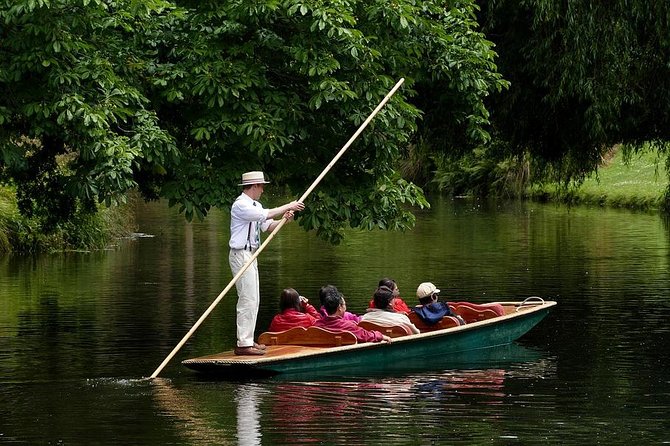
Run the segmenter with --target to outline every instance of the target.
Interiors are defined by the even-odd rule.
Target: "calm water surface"
[[[105,252],[0,258],[0,444],[45,445],[362,444],[647,444],[670,443],[670,231],[667,221],[657,215],[591,208],[569,208],[529,203],[491,204],[443,201],[418,215],[417,227],[407,234],[349,232],[342,246],[332,247],[288,224],[260,257],[262,301],[257,330],[263,331],[276,311],[280,289],[291,286],[315,300],[319,286],[332,282],[345,293],[351,311],[363,311],[379,277],[395,277],[405,300],[413,303],[416,284],[430,279],[451,299],[476,301],[511,300],[537,295],[560,303],[553,313],[517,343],[466,364],[437,363],[428,370],[414,370],[409,363],[384,376],[312,377],[231,382],[206,381],[181,366],[180,360],[233,347],[235,292],[229,294],[156,380],[145,381],[231,279],[227,258],[228,219],[225,212],[215,213],[204,223],[190,224],[158,204],[137,206],[141,234]]]

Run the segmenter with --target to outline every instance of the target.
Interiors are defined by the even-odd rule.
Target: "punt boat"
[[[243,378],[278,375],[307,376],[315,374],[346,375],[350,372],[382,373],[400,364],[413,364],[415,368],[456,363],[462,364],[497,350],[501,351],[534,327],[545,317],[556,303],[533,296],[521,302],[499,302],[491,303],[502,310],[499,314],[462,325],[428,331],[417,334],[394,337],[391,343],[357,343],[352,333],[336,334],[330,333],[331,339],[322,345],[307,338],[302,343],[295,335],[288,341],[282,343],[282,334],[263,333],[258,340],[267,342],[267,353],[262,356],[236,356],[232,350],[182,361],[185,367],[209,376],[224,378]]]

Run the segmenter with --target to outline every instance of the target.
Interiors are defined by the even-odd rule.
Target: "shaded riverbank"
[[[131,193],[130,204],[106,208],[101,206],[99,211],[92,215],[76,215],[69,222],[61,224],[49,231],[45,231],[43,226],[39,219],[22,216],[19,212],[16,197],[13,188],[0,186],[0,255],[8,252],[31,253],[66,251],[83,251],[104,249],[118,239],[129,236],[137,227],[134,211],[134,206],[132,202],[135,199]]]
[[[530,186],[527,197],[535,201],[593,205],[649,211],[667,212],[670,206],[665,200],[665,192],[668,187],[668,176],[661,158],[654,152],[642,152],[625,159],[621,150],[614,152],[598,171],[587,178],[581,185],[568,188],[552,183]],[[23,217],[19,214],[13,189],[0,186],[0,253],[13,251],[20,252],[43,252],[73,250],[92,250],[105,248],[116,239],[127,236],[137,228],[131,205],[101,209],[97,215],[83,218],[58,228],[52,234],[43,234],[39,222]]]

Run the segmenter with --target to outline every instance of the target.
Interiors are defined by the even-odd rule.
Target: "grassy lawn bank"
[[[658,159],[657,154],[646,152],[632,155],[631,159],[626,163],[620,149],[599,170],[597,174],[593,174],[589,177],[578,187],[567,190],[559,188],[557,184],[553,183],[532,187],[529,193],[530,197],[535,199],[599,205],[603,206],[622,207],[645,210],[661,209],[664,205],[664,194],[668,184],[668,176],[665,170],[664,159]]]
[[[0,186],[0,253],[13,252],[31,253],[36,252],[49,252],[69,250],[92,250],[105,248],[115,239],[127,235],[135,229],[135,219],[132,205],[107,208],[101,208],[97,214],[90,216],[77,216],[70,222],[61,225],[48,235],[44,233],[38,221],[21,216],[18,210],[13,188]]]

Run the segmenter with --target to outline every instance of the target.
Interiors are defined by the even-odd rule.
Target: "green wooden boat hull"
[[[393,343],[368,343],[324,349],[317,354],[299,355],[289,355],[274,358],[242,359],[235,361],[219,361],[205,357],[183,361],[185,366],[203,373],[219,375],[223,377],[238,376],[287,374],[316,376],[323,375],[371,374],[392,370],[409,364],[414,369],[466,364],[470,361],[486,360],[500,347],[508,345],[525,334],[539,323],[556,303],[549,301],[540,304],[522,308],[521,311],[511,313],[501,317],[453,328],[394,339]]]

